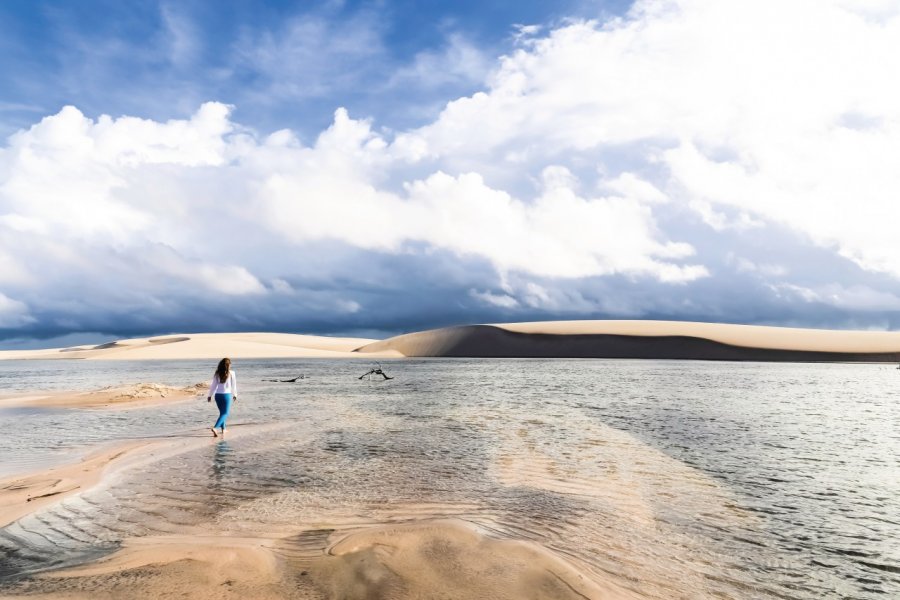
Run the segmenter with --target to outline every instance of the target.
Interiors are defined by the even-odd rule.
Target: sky
[[[900,17],[898,0],[573,0],[569,1],[157,2],[7,0],[0,2],[0,348],[43,347],[176,332],[271,331],[380,337],[446,325],[554,319],[663,319],[853,329],[900,330]]]

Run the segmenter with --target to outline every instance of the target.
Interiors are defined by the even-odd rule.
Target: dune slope
[[[494,325],[461,326],[407,334],[359,347],[356,352],[396,353],[411,357],[459,357],[624,358],[726,360],[743,361],[781,361],[900,362],[900,333],[814,330],[700,323],[680,323],[653,321],[567,321]]]
[[[330,358],[353,357],[352,350],[373,340],[362,338],[349,338],[273,333],[209,333],[176,335],[122,340],[98,345],[58,349],[19,351],[0,351],[0,360],[31,359],[146,360],[169,359],[215,359],[227,356],[234,358]]]

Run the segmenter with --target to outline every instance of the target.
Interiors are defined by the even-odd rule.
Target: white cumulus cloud
[[[513,50],[490,67],[481,52],[464,38],[450,38],[443,52],[422,54],[404,77],[441,67],[447,77],[469,80],[488,69],[482,91],[449,101],[436,119],[422,127],[393,133],[338,107],[333,123],[308,144],[288,129],[261,136],[233,120],[229,106],[209,101],[188,118],[163,122],[133,117],[90,117],[70,106],[11,136],[0,150],[0,271],[2,323],[24,323],[45,308],[62,313],[91,302],[90,293],[70,299],[68,287],[95,286],[138,307],[144,301],[164,311],[172,294],[206,301],[209,296],[281,303],[304,295],[296,280],[310,274],[314,247],[400,257],[411,256],[487,266],[496,281],[464,281],[465,274],[453,273],[463,295],[496,309],[635,310],[612,292],[599,299],[566,287],[575,281],[605,278],[674,290],[715,279],[714,261],[747,278],[777,280],[781,290],[814,290],[789,294],[852,310],[862,307],[892,310],[895,293],[845,285],[784,281],[804,274],[786,258],[728,259],[730,238],[790,230],[798,246],[812,244],[868,270],[900,279],[896,228],[900,187],[900,86],[892,84],[900,68],[900,3],[814,0],[741,2],[728,0],[641,0],[621,19],[519,27]],[[237,44],[242,57],[283,82],[266,88],[276,96],[322,95],[343,83],[306,90],[298,82],[367,56],[366,36],[319,57],[318,43],[337,30],[373,34],[374,22],[364,19],[341,28],[320,20],[292,21],[267,38]],[[314,302],[347,314],[363,313],[367,306],[348,292],[337,301],[322,293]]]
[[[900,173],[895,164],[900,152],[900,87],[893,83],[900,68],[900,3],[814,0],[773,1],[644,0],[635,5],[628,16],[608,23],[580,22],[559,28],[504,57],[485,92],[451,102],[434,123],[401,136],[396,145],[412,160],[438,160],[446,155],[463,156],[466,164],[507,158],[514,168],[547,160],[548,156],[603,162],[624,146],[638,146],[627,155],[660,178],[663,193],[698,211],[712,226],[754,227],[763,219],[789,226],[824,247],[832,247],[864,267],[900,275],[900,253],[895,239]]]

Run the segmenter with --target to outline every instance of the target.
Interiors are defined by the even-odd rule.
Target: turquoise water
[[[363,361],[241,361],[235,365],[243,392],[232,419],[233,439],[205,441],[195,448],[118,475],[104,485],[0,529],[0,590],[13,591],[31,574],[107,554],[126,538],[187,531],[247,535],[446,516],[464,519],[496,537],[531,540],[554,551],[594,576],[608,578],[649,598],[883,598],[900,596],[900,406],[900,372],[886,366],[655,361],[430,359],[385,362],[393,381],[358,381],[371,364]],[[31,470],[115,441],[200,435],[216,416],[205,400],[161,407],[120,411],[0,409],[0,471],[6,474]],[[124,383],[151,382],[182,386],[207,380],[214,366],[210,361],[104,362],[0,362],[0,384],[4,393],[52,389],[91,389]],[[292,384],[265,381],[302,374],[308,377]]]

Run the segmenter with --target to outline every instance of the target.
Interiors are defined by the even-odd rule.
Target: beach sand
[[[127,597],[219,599],[242,598],[263,600],[293,598],[359,600],[439,598],[449,600],[488,598],[499,600],[633,599],[639,597],[613,584],[591,580],[565,560],[530,542],[492,539],[470,524],[459,520],[428,520],[419,522],[374,526],[323,536],[323,546],[292,552],[295,540],[310,537],[304,533],[279,539],[238,537],[173,536],[129,539],[121,550],[101,560],[71,569],[48,573],[22,586],[21,592],[31,598],[123,598]]]
[[[138,383],[111,387],[85,392],[59,391],[23,394],[18,394],[0,398],[0,408],[28,407],[59,408],[113,409],[140,408],[182,402],[204,396],[208,390],[208,383],[199,383],[185,387],[176,387],[153,383]]]

